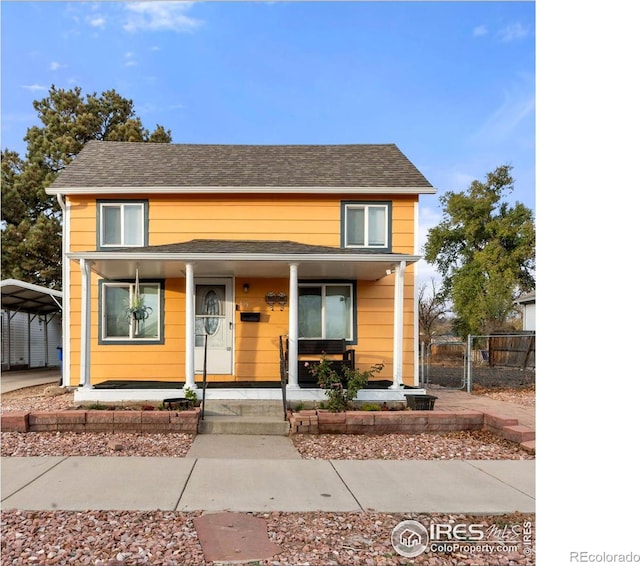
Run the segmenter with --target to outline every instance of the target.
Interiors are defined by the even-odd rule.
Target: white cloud
[[[106,19],[104,17],[100,16],[96,16],[94,17],[88,18],[88,22],[90,26],[94,27],[98,27],[100,28],[104,27],[106,23]]]
[[[501,103],[487,118],[484,123],[471,137],[471,141],[503,141],[511,137],[516,129],[535,112],[535,89],[533,79],[523,74],[518,77],[518,81],[504,89]]]
[[[55,61],[52,61],[50,64],[49,69],[53,71],[55,71],[63,67],[64,66],[60,63]]]
[[[201,25],[202,21],[185,15],[187,11],[192,7],[193,3],[176,1],[170,2],[136,2],[124,5],[127,12],[127,20],[124,26],[125,30],[130,32],[143,31],[161,31],[166,30],[180,32],[190,31]]]
[[[529,29],[525,27],[518,22],[516,22],[505,27],[498,31],[497,35],[500,40],[504,42],[509,42],[527,37],[529,34]]]
[[[137,65],[137,61],[135,60],[135,56],[134,52],[129,51],[124,54],[125,62],[125,66],[130,67],[135,66]]]
[[[480,37],[488,34],[488,30],[487,26],[483,24],[483,25],[476,26],[473,31],[473,37]]]
[[[46,86],[41,85],[37,84],[32,84],[30,85],[21,85],[21,88],[28,90],[32,92],[41,91],[46,91],[48,90]]]
[[[428,206],[420,202],[418,216],[418,246],[419,244],[418,254],[423,255],[423,246],[426,244],[428,231],[442,221],[441,213],[434,207],[437,197],[433,196],[423,197],[431,200]],[[433,278],[438,284],[441,280],[441,276],[437,271],[435,265],[431,264],[422,259],[416,263],[416,273],[419,284],[428,282]]]

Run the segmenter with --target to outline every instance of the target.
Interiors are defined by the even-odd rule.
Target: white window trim
[[[162,339],[162,323],[161,319],[162,315],[161,308],[162,310],[162,284],[159,282],[148,282],[140,283],[147,287],[152,286],[157,288],[158,303],[157,324],[157,329],[156,336],[150,337],[142,337],[134,335],[134,326],[133,321],[129,320],[129,336],[107,336],[106,331],[107,297],[106,288],[111,287],[125,288],[128,287],[130,300],[133,296],[135,283],[131,282],[114,282],[103,282],[100,303],[100,342],[104,344],[109,343],[159,343]]]
[[[144,247],[145,243],[146,221],[145,206],[145,202],[133,201],[125,201],[117,202],[101,202],[99,205],[100,209],[99,211],[100,221],[99,248]],[[140,213],[141,217],[140,222],[139,244],[124,244],[125,237],[124,206],[136,206],[140,208]],[[106,222],[104,216],[104,210],[107,208],[119,208],[121,221],[120,230],[120,243],[112,244],[108,244],[104,243]]]
[[[346,336],[344,337],[347,342],[352,342],[354,339],[354,324],[355,318],[354,313],[355,309],[354,290],[354,284],[351,282],[339,282],[323,283],[318,282],[314,283],[299,283],[298,288],[321,287],[321,328],[322,336],[304,337],[299,337],[300,340],[311,339],[326,339],[326,287],[343,287],[348,286],[350,289],[350,295],[351,303],[349,315],[349,322],[350,336]]]
[[[344,247],[359,249],[365,248],[378,249],[385,249],[389,248],[389,211],[390,205],[386,203],[348,203],[344,205]],[[359,209],[364,210],[364,244],[348,244],[348,211],[351,209]],[[372,208],[382,208],[384,211],[384,223],[385,227],[384,236],[384,244],[369,244],[369,210]]]

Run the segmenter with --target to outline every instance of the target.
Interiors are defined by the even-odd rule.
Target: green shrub
[[[333,369],[330,361],[323,355],[319,364],[307,365],[311,374],[317,378],[320,388],[324,389],[328,399],[327,404],[327,408],[332,412],[343,412],[347,410],[352,400],[356,397],[359,390],[365,387],[369,380],[373,375],[382,371],[384,364],[380,363],[372,366],[368,370],[362,371],[358,369],[351,370],[348,366],[343,365],[341,375]]]

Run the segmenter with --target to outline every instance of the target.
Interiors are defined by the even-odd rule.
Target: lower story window
[[[146,342],[157,343],[161,341],[161,309],[162,285],[158,282],[140,282],[137,297],[135,283],[117,282],[102,282],[101,288],[100,309],[101,330],[100,334],[101,342]]]
[[[328,283],[324,284],[300,284],[299,289],[299,338],[343,339],[354,341],[353,285],[342,283]]]

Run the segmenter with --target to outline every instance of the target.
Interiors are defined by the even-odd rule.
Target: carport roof
[[[13,279],[7,279],[0,282],[1,300],[2,308],[7,310],[27,312],[37,314],[48,314],[60,311],[62,310],[62,292],[37,285]]]

